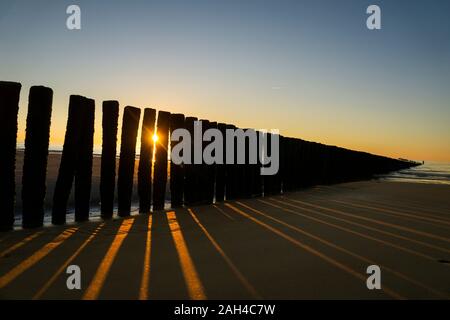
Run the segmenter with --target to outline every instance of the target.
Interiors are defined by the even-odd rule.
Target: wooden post
[[[119,105],[118,101],[104,101],[102,107],[102,144],[101,167],[100,192],[101,206],[101,214],[102,218],[107,219],[113,216],[116,170],[117,135],[118,125]]]
[[[206,164],[206,170],[205,197],[205,202],[208,204],[212,204],[214,201],[215,190],[216,170],[217,165],[215,164]],[[209,124],[205,131],[208,129],[217,129],[217,122],[209,122]]]
[[[273,177],[268,175],[264,175],[263,177],[264,191],[264,196],[267,196],[272,194],[273,184]],[[264,153],[265,155],[269,155],[271,151],[271,134],[265,131],[264,135],[265,143],[263,143]]]
[[[226,164],[226,188],[225,186],[226,199],[229,200],[236,199],[237,195],[236,184],[237,176],[236,178],[237,173],[236,164],[236,139],[231,137],[232,141],[230,141],[226,136],[225,138],[226,144],[231,143],[235,144],[234,145],[234,159],[233,164]],[[233,125],[227,125],[226,129],[235,129],[237,128]]]
[[[122,127],[120,155],[118,175],[118,215],[122,217],[130,215],[134,173],[136,149],[136,143],[139,125],[140,115],[141,109],[127,105],[124,110]]]
[[[285,155],[285,147],[287,139],[286,137],[279,135],[279,175],[280,187],[280,191],[283,192],[284,188],[285,177],[285,173],[287,165],[286,160],[287,162],[287,158]]]
[[[166,190],[167,176],[168,158],[168,141],[170,122],[170,113],[165,111],[158,111],[157,132],[158,140],[155,146],[156,151],[155,152],[154,177],[153,200],[153,210],[160,210],[164,209],[165,198]]]
[[[49,143],[53,93],[52,89],[40,86],[34,86],[30,88],[29,94],[24,157],[22,183],[22,202],[23,210],[22,227],[29,228],[39,227],[43,225],[44,213],[44,203],[46,191],[46,180],[47,164]]]
[[[0,81],[0,121],[2,122],[0,126],[0,147],[2,155],[0,157],[0,231],[9,230],[13,228],[14,220],[15,188],[15,165],[16,153],[17,131],[17,122],[21,84],[19,83]]]
[[[183,204],[183,198],[184,176],[184,165],[180,165],[174,164],[171,160],[170,165],[170,185],[171,203],[171,207],[174,208],[181,207]],[[170,136],[175,131],[173,130],[184,128],[185,116],[182,114],[171,114],[170,125]],[[181,140],[177,142],[173,141],[170,142],[171,150],[178,144],[182,141]]]
[[[95,104],[93,100],[77,95],[71,95],[69,103],[69,113],[62,155],[53,199],[52,218],[52,223],[57,225],[66,223],[67,204],[74,178],[75,178],[75,219],[78,221],[87,220],[89,213],[89,204],[91,183],[93,138]]]
[[[152,178],[152,163],[154,140],[153,141],[155,123],[156,113],[155,109],[145,108],[144,111],[143,123],[141,133],[141,145],[138,172],[138,183],[139,205],[139,213],[149,213],[151,208]]]
[[[257,197],[262,196],[262,187],[261,168],[260,155],[261,149],[259,145],[260,137],[259,138],[260,132],[256,130],[257,144],[257,164],[253,165],[253,170],[252,168],[253,175],[252,192],[252,196]]]
[[[199,166],[199,175],[198,173],[199,181],[199,186],[198,184],[199,190],[199,197],[196,201],[200,204],[205,204],[207,203],[208,191],[208,166],[204,161],[202,156],[202,162]],[[202,126],[202,137],[207,129],[209,128],[210,123],[207,119],[203,119],[201,120]],[[202,154],[208,142],[202,141]]]
[[[238,163],[238,158],[237,154],[238,150],[238,140],[236,137],[235,141],[234,156],[235,154],[234,176],[234,183],[235,197],[236,199],[243,198],[245,179],[245,174],[244,170],[245,164]],[[245,151],[245,142],[246,138],[244,141],[244,153]],[[244,131],[245,131],[245,129],[237,128],[235,129],[240,129]]]
[[[196,173],[196,166],[193,162],[194,158],[194,123],[198,119],[194,117],[185,117],[185,128],[189,131],[191,138],[191,164],[186,164],[184,167],[185,171],[184,190],[184,201],[186,205],[191,205],[195,203],[197,197],[198,189],[197,191],[198,185],[198,176]]]
[[[292,176],[294,172],[291,167],[290,169],[290,164],[294,156],[294,155],[290,149],[290,138],[280,136],[280,159],[281,177],[282,189],[283,193],[288,192],[291,188],[291,182]]]
[[[301,156],[303,161],[302,162],[302,168],[303,180],[302,187],[307,187],[312,185],[313,173],[313,167],[312,154],[310,149],[311,143],[308,141],[302,141],[301,144]]]
[[[80,143],[78,149],[78,157],[75,174],[75,220],[79,222],[89,220],[90,204],[90,199],[92,179],[93,147],[94,126],[95,116],[95,101],[92,99],[84,98],[83,105],[83,113],[81,125],[78,130],[78,134],[80,135]]]
[[[220,131],[222,133],[223,139],[223,164],[217,164],[216,167],[216,175],[215,192],[215,196],[216,202],[220,202],[224,201],[225,193],[225,181],[226,169],[225,163],[226,157],[225,136],[226,124],[222,123],[218,123],[217,127]]]
[[[243,166],[242,179],[243,177],[242,184],[243,188],[242,193],[243,198],[251,198],[253,194],[253,190],[254,180],[256,179],[255,174],[255,164],[250,164],[250,160],[254,155],[249,154],[252,150],[250,147],[250,138],[245,138],[245,163]],[[253,129],[245,129],[246,132],[253,132],[254,135],[257,132]],[[256,147],[256,157],[258,152],[258,150]],[[256,143],[259,141],[256,139]]]
[[[276,172],[273,176],[274,180],[273,193],[277,195],[281,193],[281,185],[282,181],[281,177],[282,173],[282,168],[283,170],[281,163],[280,155],[282,151],[282,138],[277,132],[276,134],[272,134],[272,139],[275,139],[276,136],[278,140],[278,149],[279,165],[278,172]],[[276,151],[272,149],[271,152],[272,159],[273,159],[273,155]]]

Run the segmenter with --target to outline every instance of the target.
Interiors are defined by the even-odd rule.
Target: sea
[[[412,183],[439,184],[443,184],[450,185],[450,162],[433,162],[429,161],[419,166],[390,173],[386,175],[380,176],[380,178],[390,181],[394,181]]]

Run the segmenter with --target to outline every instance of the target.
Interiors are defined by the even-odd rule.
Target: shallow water
[[[387,175],[382,176],[382,178],[390,181],[409,182],[417,183],[440,184],[446,184],[450,185],[450,163],[446,162],[425,162],[424,164],[419,166],[408,169],[393,172]]]

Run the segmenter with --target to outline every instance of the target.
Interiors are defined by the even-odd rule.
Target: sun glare
[[[152,140],[156,143],[158,141],[158,137],[157,134],[155,134],[152,136]]]

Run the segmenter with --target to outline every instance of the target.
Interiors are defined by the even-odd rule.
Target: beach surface
[[[201,206],[156,212],[150,215],[135,215],[125,219],[101,220],[58,227],[54,226],[33,230],[19,230],[0,234],[0,299],[250,299],[254,298],[277,299],[449,299],[450,292],[450,185],[424,184],[373,180],[326,186],[319,186],[279,196],[232,201],[210,206]],[[369,290],[365,282],[369,276],[366,271],[369,265],[378,265],[381,271],[381,290]],[[67,282],[73,283],[66,269],[72,264],[80,268],[81,289],[68,289]]]

